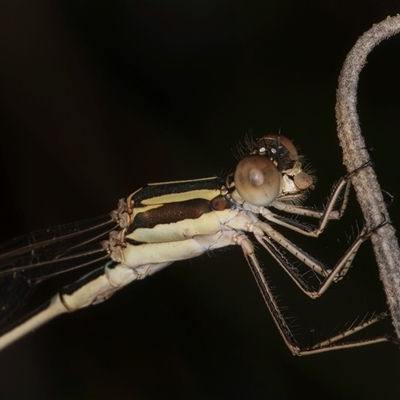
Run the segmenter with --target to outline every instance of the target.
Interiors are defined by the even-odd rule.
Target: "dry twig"
[[[356,108],[357,102],[357,88],[359,76],[368,55],[380,42],[400,32],[400,15],[394,17],[390,17],[375,25],[361,36],[348,54],[339,77],[339,83],[337,92],[336,115],[339,141],[343,151],[343,161],[348,171],[352,171],[367,161],[369,157],[364,140],[362,136]],[[400,339],[400,251],[393,226],[389,223],[374,232],[371,239],[390,310],[397,335]],[[376,227],[384,221],[391,222],[375,172],[372,167],[366,167],[354,176],[352,180],[367,226],[371,228]]]

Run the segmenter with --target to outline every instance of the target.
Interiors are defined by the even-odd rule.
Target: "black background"
[[[115,2],[104,5],[92,2],[17,2],[0,4],[1,239],[11,238],[24,232],[103,214],[115,208],[118,199],[150,182],[198,178],[226,172],[236,165],[231,151],[251,128],[255,137],[280,129],[300,146],[318,173],[318,184],[309,204],[322,204],[333,182],[345,173],[335,132],[334,108],[337,79],[343,60],[359,36],[377,22],[400,11],[398,2],[355,3],[339,6],[331,2],[285,2]],[[239,249],[233,249],[178,263],[148,279],[132,284],[106,303],[58,318],[0,353],[0,398],[61,399],[173,399],[400,398],[400,359],[397,347],[385,344],[300,358],[293,357],[284,345],[264,305]],[[326,336],[369,311],[381,311],[386,307],[369,243],[363,247],[349,276],[319,301],[307,300],[262,250],[258,252],[280,298],[306,334],[314,329]],[[374,159],[381,184],[390,193],[398,192],[398,162],[400,38],[391,38],[373,52],[360,80],[359,113],[367,145],[374,148]],[[354,199],[344,221],[333,223],[322,239],[310,241],[294,235],[292,239],[326,262],[333,262],[347,245],[346,232],[351,236],[359,214]],[[42,296],[49,296],[73,278],[66,276],[44,288]],[[390,211],[396,227],[398,203],[396,197]]]

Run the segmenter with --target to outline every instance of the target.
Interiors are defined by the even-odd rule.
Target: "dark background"
[[[296,141],[317,171],[319,182],[309,203],[322,204],[333,182],[345,173],[335,132],[334,105],[338,74],[347,52],[363,32],[387,16],[400,12],[399,2],[356,3],[340,7],[331,2],[115,2],[104,5],[94,2],[17,2],[0,4],[1,240],[33,230],[99,215],[114,209],[118,200],[146,183],[205,177],[235,168],[232,150],[251,128],[255,137],[279,130]],[[239,248],[234,248],[176,264],[148,279],[132,284],[106,303],[58,318],[0,353],[0,398],[61,399],[181,399],[400,398],[400,356],[395,345],[385,344],[306,357],[296,358],[287,350],[264,305]],[[370,244],[364,245],[348,277],[317,302],[306,299],[263,250],[258,253],[289,315],[296,315],[299,329],[309,335],[313,329],[324,337],[367,312],[385,310],[385,302]],[[391,193],[399,192],[398,164],[400,37],[382,43],[372,54],[361,78],[359,93],[360,118],[367,145],[374,148],[373,155],[381,185]],[[311,241],[295,235],[291,238],[324,261],[333,263],[340,255],[361,220],[354,198],[344,221],[333,223],[321,239]],[[73,278],[66,276],[44,288],[42,296],[49,296]],[[395,224],[400,223],[397,197],[390,210]]]

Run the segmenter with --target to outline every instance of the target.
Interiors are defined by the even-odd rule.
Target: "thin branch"
[[[369,155],[361,131],[356,108],[357,104],[357,88],[359,76],[368,55],[380,42],[400,32],[400,15],[394,17],[390,17],[375,25],[360,37],[347,56],[340,74],[337,93],[336,114],[339,141],[343,151],[343,161],[348,171],[352,171],[369,160]],[[374,232],[371,238],[377,263],[379,267],[380,276],[384,286],[390,311],[397,334],[400,339],[400,251],[395,233],[394,227],[389,223]],[[371,166],[363,169],[351,179],[368,228],[378,227],[383,221],[391,222],[375,172]]]

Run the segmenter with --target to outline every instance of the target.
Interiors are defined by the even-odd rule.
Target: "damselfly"
[[[132,281],[142,279],[166,267],[175,261],[193,258],[207,252],[233,245],[240,246],[270,312],[286,344],[294,355],[309,354],[346,347],[352,347],[394,339],[386,336],[358,341],[342,341],[347,337],[388,316],[386,312],[372,317],[344,332],[306,348],[300,346],[277,304],[254,252],[252,237],[275,259],[304,293],[312,298],[317,298],[346,274],[360,246],[372,233],[364,228],[334,268],[328,268],[298,247],[275,229],[275,224],[310,237],[318,237],[331,219],[340,219],[345,210],[350,188],[350,174],[343,178],[334,186],[327,205],[322,211],[301,205],[309,190],[314,187],[315,178],[310,170],[304,167],[304,161],[291,141],[282,135],[269,134],[256,141],[249,139],[240,150],[240,159],[235,171],[224,177],[213,177],[196,180],[149,184],[120,201],[117,210],[102,217],[32,233],[9,241],[0,246],[0,288],[1,316],[4,322],[24,302],[39,283],[61,273],[103,261],[104,265],[65,287],[49,301],[21,320],[0,337],[1,349],[58,315],[102,302]],[[289,258],[290,254],[320,277],[318,287],[313,286]],[[290,218],[290,214],[319,219],[318,225],[313,226]]]

